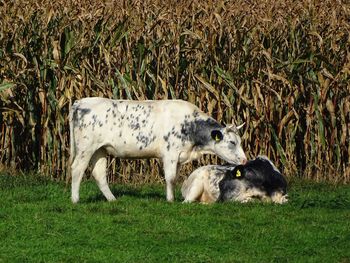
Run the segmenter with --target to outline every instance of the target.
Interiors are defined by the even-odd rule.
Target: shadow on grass
[[[141,199],[151,199],[159,201],[160,200],[165,200],[165,196],[163,193],[159,193],[157,190],[151,191],[152,190],[145,191],[144,189],[140,188],[129,188],[123,189],[120,188],[116,189],[112,189],[112,191],[114,195],[117,199],[126,196]],[[100,191],[99,193],[95,195],[88,198],[85,202],[87,203],[102,202],[106,202],[106,198],[104,196]]]

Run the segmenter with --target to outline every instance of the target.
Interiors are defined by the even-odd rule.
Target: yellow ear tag
[[[239,170],[237,170],[236,175],[236,177],[241,177],[241,171]]]
[[[215,141],[218,142],[221,140],[219,136],[217,135],[216,134]]]

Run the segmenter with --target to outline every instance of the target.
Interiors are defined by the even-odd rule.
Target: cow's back
[[[105,98],[95,97],[91,97],[78,100],[73,104],[72,111],[83,109],[91,110],[91,114],[99,114],[106,113],[107,116],[109,112],[114,117],[126,114],[133,114],[134,117],[141,117],[142,114],[148,117],[160,117],[162,122],[164,121],[166,117],[176,117],[185,118],[185,116],[198,115],[205,115],[194,105],[186,101],[180,100],[146,100],[142,101],[126,100],[114,100]],[[148,115],[149,113],[153,116]]]
[[[180,134],[180,127],[186,120],[190,120],[199,116],[207,117],[195,105],[181,100],[161,100],[157,101],[147,100],[143,101],[121,100],[114,100],[103,98],[94,97],[92,98],[85,98],[77,101],[73,104],[71,112],[71,121],[73,124],[73,133],[79,147],[96,148],[105,147],[109,153],[115,156],[128,158],[149,157],[160,157],[165,148],[169,148],[170,145],[166,138],[171,134]]]

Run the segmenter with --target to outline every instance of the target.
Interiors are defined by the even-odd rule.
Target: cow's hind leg
[[[182,191],[184,199],[184,203],[189,203],[200,200],[201,199],[203,194],[204,194],[204,182],[202,174],[195,171],[195,172],[191,174],[189,178],[184,182],[183,187],[183,191]]]
[[[177,175],[177,171],[179,168],[179,166],[177,160],[171,159],[164,159],[163,161],[165,178],[166,184],[166,193],[167,201],[172,202],[174,201],[174,186]]]
[[[71,167],[72,180],[71,199],[73,203],[77,203],[79,200],[79,190],[81,181],[85,171],[89,163],[90,157],[92,156],[88,155],[84,155],[80,154],[82,155],[77,155],[74,160]]]
[[[184,203],[190,203],[201,199],[202,196],[204,191],[203,183],[201,181],[194,179],[196,180],[193,180],[192,184],[190,187],[189,191],[188,191],[186,196],[185,197]]]
[[[97,151],[94,154],[91,160],[92,168],[92,174],[94,177],[100,190],[108,201],[112,201],[116,200],[115,196],[112,193],[108,185],[107,180],[106,172],[107,166],[107,160],[106,155],[107,155],[105,150],[101,148]]]

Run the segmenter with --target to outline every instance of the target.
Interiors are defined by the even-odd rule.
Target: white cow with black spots
[[[79,200],[79,188],[84,172],[90,162],[92,166],[92,173],[100,189],[108,201],[116,200],[106,181],[107,155],[128,159],[143,158],[160,158],[163,162],[166,185],[166,196],[168,201],[174,201],[174,182],[176,178],[179,164],[183,164],[199,158],[204,153],[215,154],[230,163],[242,164],[246,162],[246,157],[241,145],[241,140],[237,130],[241,127],[230,126],[226,128],[201,111],[193,104],[180,100],[141,101],[121,100],[115,100],[94,97],[78,100],[73,104],[70,113],[70,130],[72,186],[72,202],[76,204]]]

